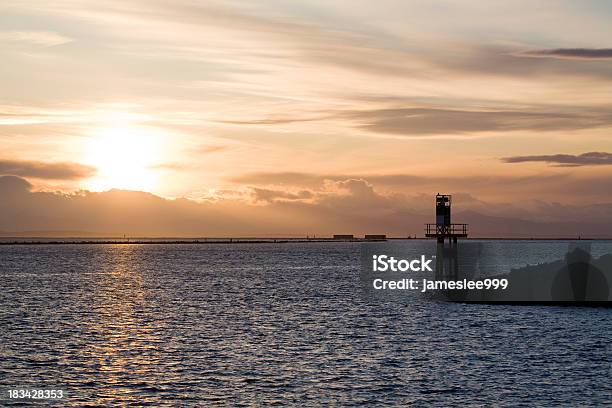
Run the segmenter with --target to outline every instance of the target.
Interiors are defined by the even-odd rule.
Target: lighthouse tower
[[[458,238],[465,238],[468,236],[467,231],[467,224],[455,224],[451,223],[451,212],[452,196],[438,193],[436,196],[435,206],[436,220],[435,224],[426,224],[426,232],[425,236],[429,238],[437,238],[438,243],[444,243],[445,238],[449,238],[449,243],[456,243]]]
[[[453,224],[451,221],[451,209],[452,199],[451,195],[441,194],[437,193],[435,204],[436,220],[435,224],[426,224],[426,232],[425,236],[429,238],[437,238],[437,244],[436,269],[435,275],[436,279],[455,279],[459,276],[458,249],[457,242],[458,238],[467,238],[467,224]],[[449,245],[447,249],[444,243],[446,238],[448,238]]]

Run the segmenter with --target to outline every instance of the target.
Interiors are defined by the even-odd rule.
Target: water
[[[468,305],[429,301],[416,296],[406,296],[404,301],[364,298],[359,287],[360,243],[288,243],[284,244],[136,245],[66,245],[0,246],[0,393],[0,404],[9,405],[8,388],[63,389],[67,394],[61,406],[113,405],[126,404],[163,406],[226,405],[407,405],[421,406],[510,405],[575,405],[600,406],[612,403],[612,308]]]

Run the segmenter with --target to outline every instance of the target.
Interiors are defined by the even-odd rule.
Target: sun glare
[[[86,150],[86,162],[97,169],[97,174],[87,182],[87,189],[94,191],[104,191],[114,188],[128,190],[151,191],[156,185],[158,175],[154,166],[160,162],[162,150],[161,138],[153,132],[137,127],[117,127],[101,129],[95,133],[88,142]]]

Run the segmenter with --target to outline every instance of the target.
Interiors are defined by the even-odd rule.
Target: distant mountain
[[[580,236],[583,238],[608,238],[612,236],[612,222],[606,220],[599,224],[591,222],[587,223],[574,221],[556,222],[542,222],[506,217],[492,216],[486,215],[473,211],[467,210],[453,215],[453,222],[469,224],[470,237],[504,237],[511,238],[515,237],[530,238],[572,238]]]

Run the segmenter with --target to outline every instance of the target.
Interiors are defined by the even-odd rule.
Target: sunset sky
[[[421,233],[422,214],[430,214],[432,195],[439,191],[457,194],[457,206],[463,211],[522,220],[551,222],[562,233],[562,222],[612,224],[612,5],[605,1],[307,1],[218,2],[214,1],[23,1],[0,4],[0,177],[3,196],[0,231],[79,231],[152,234],[227,234],[371,232]],[[141,200],[156,200],[163,207],[126,226],[127,214],[139,213]],[[505,220],[489,234],[508,234],[513,222]],[[111,189],[140,191],[154,194],[127,195]],[[172,222],[152,226],[163,212]],[[398,218],[406,216],[406,226],[397,227]],[[566,225],[568,233],[581,232]],[[103,220],[120,219],[112,225]]]

